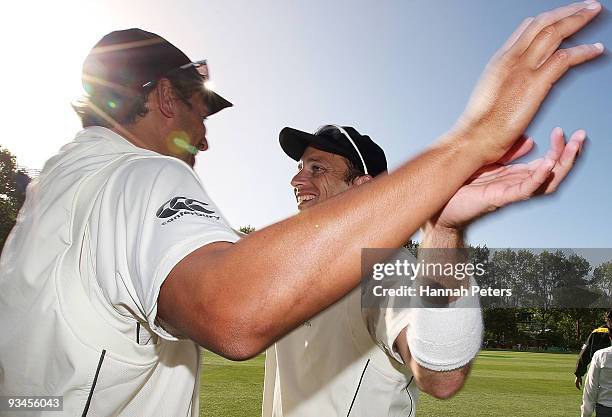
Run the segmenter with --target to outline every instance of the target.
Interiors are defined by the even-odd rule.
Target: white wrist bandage
[[[422,367],[435,371],[449,371],[463,367],[476,356],[481,346],[483,327],[481,309],[470,307],[452,307],[450,308],[417,308],[411,309],[407,335],[409,349],[412,357]]]

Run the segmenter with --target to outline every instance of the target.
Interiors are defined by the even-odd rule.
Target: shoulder
[[[122,163],[120,163],[119,169],[125,170],[129,173],[134,172],[139,174],[148,173],[162,173],[165,175],[172,175],[180,177],[197,177],[193,169],[184,162],[176,158],[160,155],[150,156],[152,155],[144,155],[135,154],[131,155],[128,155]]]
[[[208,215],[219,211],[211,200],[199,178],[190,166],[175,158],[160,156],[127,155],[112,166],[101,187],[100,201],[102,206],[109,207],[114,213],[118,207],[128,207],[128,214],[135,214],[158,209],[164,218],[184,209],[190,212],[203,212]],[[210,206],[206,210],[203,206]],[[172,206],[166,211],[168,205]]]
[[[612,354],[612,346],[609,347],[600,349],[596,351],[593,355],[593,361],[598,360],[602,358],[606,358],[611,356]]]
[[[609,347],[605,349],[601,349],[594,352],[591,363],[596,365],[594,366],[599,366],[600,363],[604,357],[609,355],[611,351]]]
[[[182,161],[175,158],[164,156],[147,156],[135,154],[128,155],[115,162],[106,181],[106,187],[115,189],[122,192],[130,191],[139,194],[148,190],[163,190],[168,188],[195,187],[199,189],[202,185],[201,181],[192,168]]]

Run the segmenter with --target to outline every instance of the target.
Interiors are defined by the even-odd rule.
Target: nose
[[[307,174],[304,169],[302,169],[298,171],[298,172],[292,179],[290,183],[292,187],[297,188],[301,187],[299,186],[304,186],[308,180],[309,176]]]

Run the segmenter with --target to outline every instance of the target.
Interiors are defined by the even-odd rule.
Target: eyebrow
[[[299,161],[303,163],[306,162],[326,162],[322,159],[317,157],[310,157],[305,160],[305,161],[303,160]]]

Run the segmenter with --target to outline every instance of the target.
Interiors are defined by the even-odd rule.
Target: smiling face
[[[311,147],[307,147],[303,154],[298,166],[298,172],[291,181],[296,197],[299,211],[317,204],[351,188],[354,183],[347,184],[345,180],[348,167],[346,159],[341,156]]]

